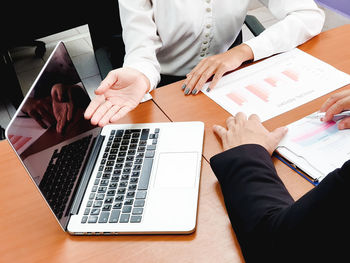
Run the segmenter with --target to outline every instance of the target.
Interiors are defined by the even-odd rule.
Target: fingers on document
[[[320,108],[320,112],[326,112],[326,114],[324,118],[323,117],[323,121],[328,121],[332,119],[333,115],[341,112],[342,110],[350,108],[350,90],[346,90],[344,91],[333,94],[330,98],[329,97],[326,101]]]
[[[338,128],[339,130],[348,129],[350,128],[350,117],[346,117],[348,118],[345,118],[338,123]]]
[[[185,95],[190,95],[190,94],[194,95],[198,94],[208,80],[213,76],[213,78],[206,91],[208,92],[215,87],[217,83],[223,75],[227,70],[224,67],[220,66],[216,63],[212,63],[208,60],[204,59],[188,74],[186,79],[182,87]]]
[[[330,106],[326,111],[325,117],[322,120],[326,122],[331,120],[335,114],[337,114],[345,110],[350,109],[350,96],[348,96],[339,99]]]
[[[256,121],[261,122],[261,121],[258,115],[254,114],[250,115],[248,119],[251,120],[252,120]]]

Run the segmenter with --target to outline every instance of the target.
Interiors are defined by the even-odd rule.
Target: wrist
[[[151,88],[150,81],[146,75],[142,73],[141,74],[142,81],[145,83],[146,91],[145,89],[145,94],[149,92]]]
[[[241,58],[242,62],[249,61],[249,60],[253,60],[254,58],[254,54],[251,48],[247,44],[243,43],[236,47],[239,49],[241,56]]]

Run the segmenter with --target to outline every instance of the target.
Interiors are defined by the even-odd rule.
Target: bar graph
[[[337,126],[335,122],[331,121],[332,122],[322,123],[321,124],[317,122],[316,124],[308,123],[306,128],[307,132],[298,135],[292,139],[293,142],[298,144],[302,146],[308,146],[318,142],[332,134],[339,132]]]
[[[289,69],[285,70],[282,73],[286,76],[292,80],[296,82],[299,81],[299,77],[297,73],[293,70]]]
[[[203,87],[202,92],[230,113],[233,115],[243,111],[246,115],[257,114],[263,122],[264,121],[308,102],[338,88],[350,83],[350,76],[315,58],[298,49],[297,49],[277,55],[256,64],[235,71],[222,77],[215,88],[211,92],[206,92],[209,82]]]
[[[225,95],[229,98],[229,99],[236,103],[239,106],[243,106],[241,105],[245,104],[243,103],[248,101],[241,95],[237,92],[232,92],[228,94]]]
[[[268,84],[273,87],[277,87],[278,78],[273,76],[269,77],[268,77],[263,80]]]
[[[267,102],[269,101],[269,92],[261,87],[260,87],[257,85],[249,85],[245,87],[246,89],[259,98],[264,101]]]

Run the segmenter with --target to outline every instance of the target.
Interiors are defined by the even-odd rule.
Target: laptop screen
[[[83,161],[92,136],[81,136],[94,128],[83,116],[85,110],[90,101],[89,97],[66,49],[61,41],[56,47],[19,108],[7,129],[7,136],[11,144],[58,219],[63,226],[68,219],[69,204],[81,170]]]

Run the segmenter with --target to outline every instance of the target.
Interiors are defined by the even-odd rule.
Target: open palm
[[[137,106],[139,104],[149,87],[149,80],[143,74],[136,70],[129,68],[120,68],[110,72],[107,76],[101,83],[95,93],[97,95],[91,102],[84,115],[86,119],[91,119],[91,123],[94,125],[98,124],[101,127],[109,123],[115,122]]]

